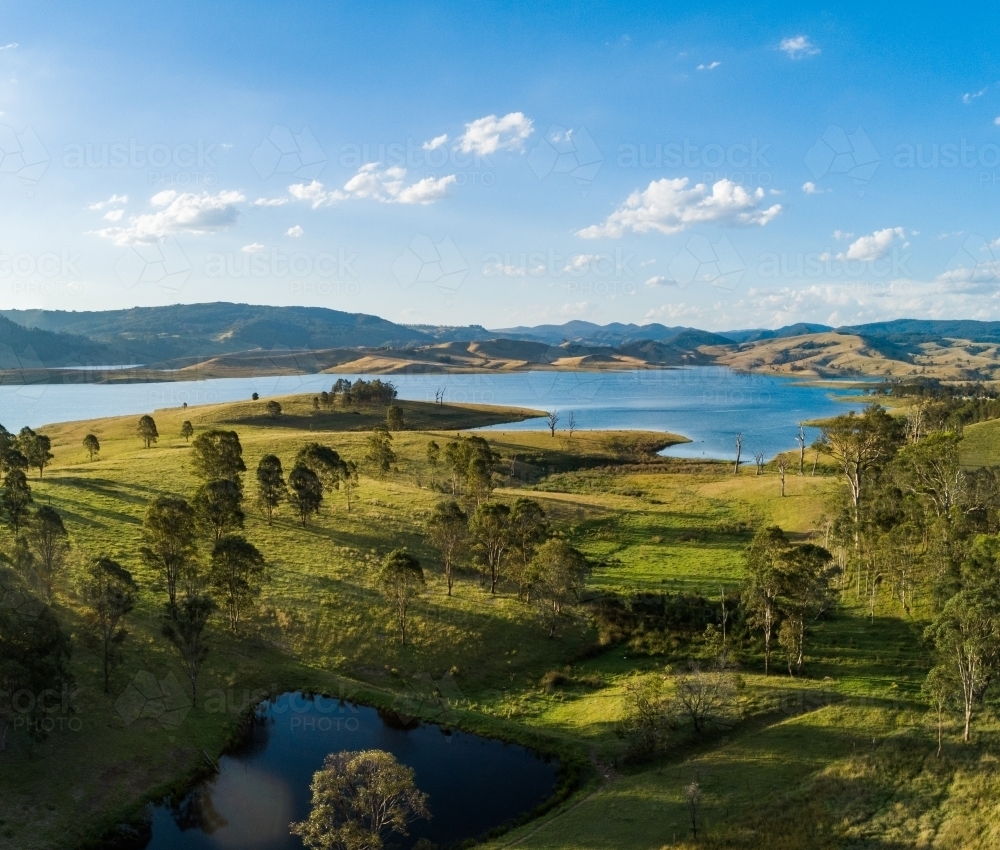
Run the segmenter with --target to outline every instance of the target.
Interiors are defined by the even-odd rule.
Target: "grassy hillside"
[[[285,413],[276,420],[261,414],[263,402],[156,411],[161,440],[146,451],[135,434],[135,417],[51,426],[55,465],[32,483],[36,500],[62,512],[73,537],[75,560],[55,599],[59,615],[74,635],[80,724],[30,748],[18,739],[0,754],[0,828],[4,848],[69,848],[148,796],[201,768],[224,748],[247,697],[260,689],[315,688],[384,704],[412,705],[413,688],[448,678],[456,686],[449,704],[454,723],[551,749],[593,765],[589,780],[565,806],[489,845],[560,850],[646,848],[681,845],[690,837],[682,789],[696,777],[706,793],[702,820],[708,847],[896,847],[983,848],[995,846],[991,800],[995,794],[996,724],[984,721],[974,746],[962,748],[949,728],[945,758],[934,760],[931,734],[920,701],[922,615],[907,616],[886,598],[871,622],[849,592],[831,618],[818,624],[807,652],[807,678],[765,677],[753,652],[743,660],[740,723],[725,735],[678,736],[669,754],[652,763],[627,766],[615,730],[627,684],[687,661],[685,646],[653,656],[618,646],[597,649],[594,623],[579,615],[551,640],[533,611],[508,587],[492,598],[466,568],[448,599],[437,556],[424,539],[423,522],[443,495],[444,471],[428,465],[425,448],[431,437],[442,445],[460,429],[521,417],[529,412],[403,403],[411,429],[393,435],[399,462],[383,481],[365,474],[350,514],[340,493],[330,494],[318,519],[305,530],[283,509],[271,527],[250,511],[245,532],[271,564],[271,578],[247,632],[236,640],[216,622],[200,689],[233,694],[223,709],[200,706],[171,727],[143,717],[126,726],[114,705],[137,673],[182,677],[175,654],[159,635],[158,614],[166,593],[137,555],[146,503],[159,492],[190,496],[197,485],[179,425],[190,418],[197,432],[217,424],[238,429],[250,470],[264,453],[276,452],[287,469],[300,445],[319,438],[351,459],[362,460],[365,431],[381,413],[314,413],[309,398],[281,399]],[[830,499],[842,485],[836,477],[790,477],[784,500],[775,475],[732,474],[729,465],[662,459],[651,453],[677,438],[642,432],[560,434],[483,431],[513,473],[495,497],[507,502],[522,494],[540,500],[554,525],[596,563],[587,593],[696,590],[710,597],[737,587],[750,530],[762,523],[780,523],[796,540],[822,539]],[[83,557],[100,553],[115,557],[132,570],[142,589],[124,659],[109,696],[101,693],[98,660],[81,645],[82,612],[72,587]],[[428,569],[428,592],[416,603],[412,645],[400,648],[372,576],[380,557],[398,545],[407,545]],[[90,463],[80,441],[90,431],[102,440],[101,458]],[[542,676],[560,672],[563,684],[544,686]]]

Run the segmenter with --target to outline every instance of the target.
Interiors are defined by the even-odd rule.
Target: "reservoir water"
[[[794,447],[798,422],[844,413],[850,408],[837,399],[858,391],[811,385],[771,376],[738,374],[724,367],[698,367],[687,369],[616,372],[532,372],[381,376],[396,383],[401,399],[432,401],[441,389],[446,402],[512,405],[560,412],[559,428],[564,428],[572,411],[578,429],[642,429],[668,431],[686,436],[692,441],[667,450],[667,455],[727,459],[733,455],[735,434],[742,432],[744,457],[750,460],[753,453],[763,451],[767,456]],[[337,375],[260,376],[183,382],[101,384],[82,382],[0,386],[0,422],[13,432],[26,424],[36,428],[47,423],[112,416],[150,413],[162,408],[241,400],[257,392],[262,398],[329,389]],[[545,428],[543,420],[535,419],[515,424],[496,426],[496,430]],[[817,432],[808,430],[810,443]]]

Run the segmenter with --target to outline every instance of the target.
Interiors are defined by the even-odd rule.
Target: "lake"
[[[438,390],[444,390],[445,401],[511,405],[559,411],[563,429],[572,411],[578,429],[642,429],[668,431],[685,435],[693,442],[672,447],[664,453],[680,457],[728,458],[733,456],[735,433],[744,433],[744,457],[750,461],[754,452],[763,451],[766,456],[794,447],[797,422],[834,415],[850,409],[836,399],[857,391],[805,385],[780,377],[738,374],[724,367],[698,367],[686,369],[615,372],[535,372],[381,376],[395,383],[403,399],[433,401]],[[322,374],[299,376],[262,376],[183,382],[112,384],[74,383],[0,386],[0,421],[10,430],[62,421],[147,413],[156,409],[248,399],[255,391],[262,397],[329,390],[337,375]],[[529,420],[518,424],[495,426],[494,430],[545,428],[542,420]],[[817,432],[810,428],[807,436],[811,443]]]
[[[558,763],[541,757],[525,748],[430,724],[403,724],[397,715],[333,699],[290,693],[264,704],[249,737],[239,751],[220,758],[218,774],[195,789],[178,804],[152,806],[152,836],[144,850],[302,850],[301,839],[289,834],[288,823],[305,819],[310,809],[312,777],[329,753],[346,750],[378,749],[387,751],[415,771],[416,786],[429,796],[430,820],[412,823],[409,837],[393,836],[390,842],[406,850],[422,839],[444,846],[477,836],[535,808],[552,794],[557,781]]]

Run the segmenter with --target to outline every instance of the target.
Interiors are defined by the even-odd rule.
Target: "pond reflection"
[[[536,807],[554,791],[559,765],[521,747],[417,721],[405,716],[327,698],[286,694],[262,705],[241,746],[219,760],[219,773],[182,798],[152,808],[151,836],[145,850],[200,850],[210,848],[247,848],[251,850],[290,850],[303,847],[300,839],[288,833],[289,823],[306,818],[310,803],[310,781],[328,753],[344,750],[380,749],[390,752],[402,763],[414,769],[417,788],[428,794],[432,819],[413,824],[409,837],[393,836],[392,844],[406,850],[422,839],[442,847],[479,835]]]

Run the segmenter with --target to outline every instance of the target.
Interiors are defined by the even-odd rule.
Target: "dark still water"
[[[422,838],[443,846],[477,836],[534,808],[552,794],[557,780],[558,762],[545,760],[525,748],[429,724],[403,729],[394,713],[383,718],[376,709],[319,697],[313,699],[297,694],[285,694],[262,708],[263,720],[240,751],[220,759],[218,775],[192,791],[179,806],[158,805],[152,809],[152,838],[146,850],[294,850],[302,850],[301,839],[289,834],[288,823],[305,819],[310,808],[312,778],[329,753],[345,750],[381,749],[392,753],[398,761],[414,769],[416,786],[429,796],[430,820],[412,823],[409,837],[393,836],[388,842],[406,850]]]

